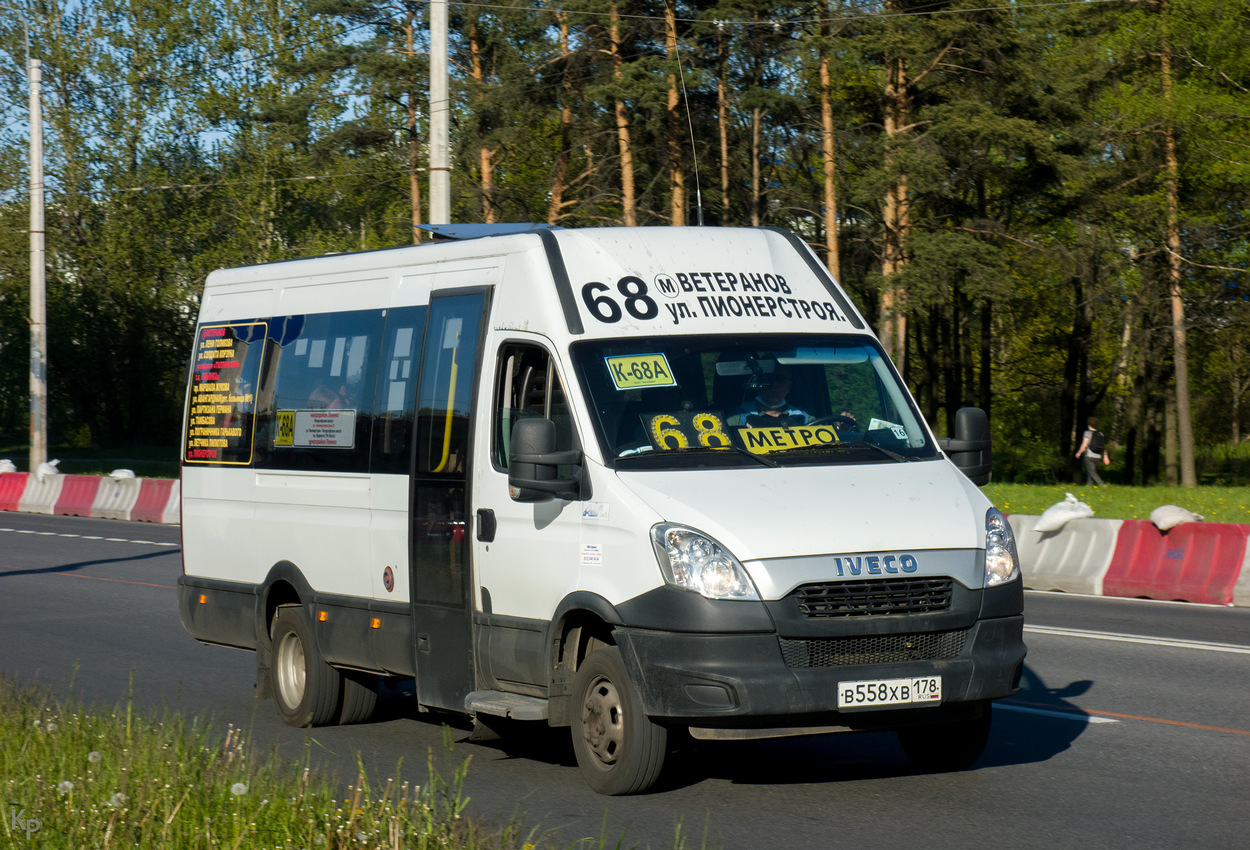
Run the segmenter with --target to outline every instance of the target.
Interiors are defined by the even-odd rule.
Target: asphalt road
[[[997,706],[989,747],[971,771],[927,775],[912,768],[890,734],[863,734],[691,747],[676,755],[656,792],[635,798],[603,798],[591,792],[578,776],[566,733],[537,730],[494,744],[468,742],[466,726],[451,725],[454,750],[441,758],[447,769],[469,758],[469,815],[497,824],[515,816],[566,845],[587,837],[608,846],[672,847],[679,832],[688,847],[809,848],[836,846],[958,848],[973,846],[1143,848],[1245,848],[1250,832],[1250,610],[1031,593],[1026,595],[1028,660],[1021,694]],[[110,707],[131,697],[141,706],[174,709],[247,729],[254,742],[300,753],[311,737],[314,757],[352,777],[357,752],[377,779],[392,776],[401,757],[409,779],[430,751],[442,752],[445,719],[417,713],[408,693],[387,693],[374,723],[302,732],[280,724],[270,703],[254,701],[254,661],[251,653],[197,644],[182,631],[175,608],[175,582],[180,570],[177,527],[3,512],[0,516],[0,674]]]

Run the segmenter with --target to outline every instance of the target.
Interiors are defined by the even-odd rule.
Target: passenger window
[[[184,438],[186,462],[245,466],[252,463],[255,431],[259,424],[256,396],[267,326],[265,322],[240,322],[203,326],[198,329],[186,420],[187,430]]]
[[[438,297],[431,303],[422,359],[417,420],[418,436],[416,473],[458,475],[463,476],[466,466],[472,396],[478,353],[479,328],[484,305],[483,294]]]
[[[497,468],[505,470],[509,467],[509,448],[513,423],[523,418],[544,417],[551,419],[556,427],[557,451],[573,450],[577,444],[570,408],[552,358],[544,348],[534,345],[511,343],[502,347],[499,354],[495,395],[492,458]]]
[[[381,310],[279,317],[269,320],[268,358],[261,386],[258,419],[257,466],[272,468],[352,472],[369,471],[370,425],[383,314]]]
[[[410,468],[412,439],[415,417],[415,402],[420,341],[424,333],[426,307],[393,308],[388,312],[375,402],[372,471],[376,473],[408,474]]]

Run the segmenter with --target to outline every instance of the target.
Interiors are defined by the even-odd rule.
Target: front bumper
[[[956,715],[960,706],[1013,695],[1018,688],[1025,652],[1022,615],[978,620],[959,632],[960,648],[951,658],[906,660],[907,656],[924,652],[907,648],[909,635],[890,635],[901,648],[893,653],[860,655],[870,663],[842,663],[842,659],[856,659],[856,654],[806,653],[818,666],[797,666],[793,643],[773,633],[739,634],[689,633],[622,628],[614,635],[634,681],[638,686],[646,714],[659,722],[721,728],[771,728],[821,725],[855,728],[884,728]],[[838,710],[837,695],[839,682],[919,677],[941,675],[943,699],[940,704],[916,704]],[[830,642],[861,639],[833,637]],[[949,644],[945,655],[954,653]]]

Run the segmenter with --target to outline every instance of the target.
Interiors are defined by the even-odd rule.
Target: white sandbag
[[[1151,511],[1150,518],[1151,522],[1161,531],[1166,531],[1183,523],[1203,521],[1204,517],[1188,510],[1174,505],[1163,505]]]
[[[110,473],[109,477],[115,480],[126,479],[132,479],[136,477],[133,470],[121,468],[123,469],[115,469]]]
[[[1043,533],[1057,531],[1072,519],[1093,517],[1093,509],[1087,504],[1078,500],[1073,494],[1067,493],[1063,502],[1056,503],[1045,510],[1034,527],[1034,531]]]
[[[10,459],[0,459],[0,473],[17,472],[16,466]]]
[[[57,467],[59,463],[59,459],[54,459],[49,461],[43,462],[38,465],[35,474],[37,480],[42,482],[47,477],[61,474]]]

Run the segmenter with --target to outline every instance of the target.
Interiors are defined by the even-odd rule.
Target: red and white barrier
[[[1075,519],[1057,531],[1041,533],[1034,530],[1039,517],[1014,515],[1008,517],[1016,536],[1026,588],[1110,596],[1139,597],[1250,607],[1250,525],[1200,522],[1185,523],[1163,532],[1148,521],[1130,520]],[[22,472],[4,472],[0,474],[0,511],[74,515],[169,524],[180,522],[180,481],[169,479],[120,478],[50,474],[42,478]]]
[[[7,511],[17,511],[27,483],[28,473],[24,472],[7,472],[0,474],[0,510]]]
[[[26,486],[19,502],[18,510],[22,512],[46,514],[52,514],[64,484],[64,476],[60,474],[52,474],[41,477],[37,475],[28,475]]]
[[[1024,515],[1011,515],[1009,520],[1016,538],[1025,587],[1030,589],[1102,595],[1104,578],[1110,566],[1121,524],[1121,520],[1103,520],[1084,518],[1070,520],[1057,531],[1041,532],[1034,529],[1041,517]]]
[[[102,479],[96,476],[63,475],[61,491],[58,495],[51,512],[58,515],[91,516],[91,508],[96,499]]]
[[[1083,519],[1069,521],[1060,530],[1041,535],[1033,530],[1038,518],[1014,515],[1008,518],[1016,534],[1025,588],[1089,593],[1095,595],[1145,598],[1250,607],[1250,525],[1197,522],[1184,523],[1164,532],[1148,521]]]
[[[141,521],[157,523],[178,523],[179,515],[180,481],[165,479],[140,479],[144,482],[135,505],[131,510],[129,519],[133,521]]]
[[[0,472],[0,510],[47,514],[83,516],[171,524],[180,523],[180,481],[165,479],[123,478],[51,474],[40,477],[23,472]]]
[[[131,478],[115,478],[102,478],[96,499],[91,508],[91,516],[95,517],[128,520],[140,494],[142,482],[147,479]]]
[[[1108,595],[1230,605],[1234,603],[1234,590],[1243,570],[1250,526],[1201,522],[1185,523],[1162,533],[1151,521],[1130,520],[1124,522],[1117,539],[1116,549],[1104,582],[1104,594]]]

